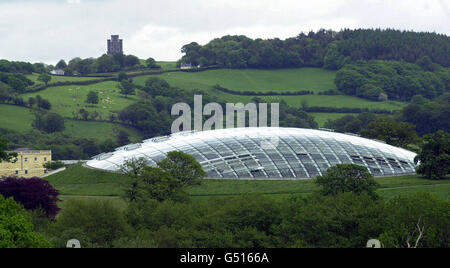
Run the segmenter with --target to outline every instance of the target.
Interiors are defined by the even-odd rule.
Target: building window
[[[15,174],[18,175],[19,173],[18,169],[17,171],[16,169]]]
[[[27,156],[26,158],[25,156],[24,161],[27,162],[28,160]]]
[[[47,157],[44,157],[44,162],[47,162]]]
[[[38,160],[37,156],[36,158],[35,156],[34,161],[37,162]]]
[[[28,170],[25,170],[25,174],[27,175],[28,174]]]

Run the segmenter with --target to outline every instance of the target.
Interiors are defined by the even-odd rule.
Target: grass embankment
[[[202,202],[210,200],[212,198],[229,198],[240,195],[247,194],[262,194],[268,197],[277,199],[288,198],[292,196],[307,195],[318,190],[318,186],[311,180],[283,181],[253,181],[231,180],[203,180],[202,185],[189,187],[188,191],[191,197],[194,202]],[[77,165],[70,168],[63,172],[50,176],[46,178],[54,187],[60,191],[63,200],[70,198],[111,198],[114,202],[124,202],[118,198],[122,195],[125,188],[130,179],[122,175],[103,171],[90,169]],[[380,178],[376,179],[381,186],[378,192],[384,198],[389,199],[399,194],[426,191],[434,192],[443,199],[450,199],[450,179],[437,181],[433,181],[427,180],[417,175],[407,176]]]

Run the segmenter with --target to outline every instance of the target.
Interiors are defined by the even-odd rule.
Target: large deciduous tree
[[[373,178],[373,176],[368,172],[367,168],[352,164],[342,164],[329,168],[324,175],[317,177],[316,183],[321,186],[321,193],[326,196],[331,195],[337,195],[341,193],[351,192],[357,194],[366,193],[375,199],[379,198],[375,191],[379,185]]]
[[[432,135],[428,135],[424,137],[424,143],[419,154],[416,158],[416,163],[420,162],[420,166],[418,167],[417,172],[425,176],[429,179],[439,179],[443,178],[450,173],[450,134],[443,131],[439,131]]]
[[[204,178],[205,174],[200,164],[196,160],[193,156],[187,154],[182,152],[178,152],[174,151],[167,154],[167,158],[158,163],[158,166],[163,170],[171,174],[175,178],[181,181],[185,185],[193,185],[199,183],[200,179]]]
[[[415,126],[411,124],[403,122],[398,122],[392,119],[382,118],[378,118],[368,125],[367,129],[361,130],[360,134],[365,137],[375,139],[382,140],[389,144],[406,148],[417,140],[417,134],[415,131]]]
[[[15,201],[23,205],[25,209],[32,210],[43,209],[47,217],[54,218],[60,209],[57,207],[59,192],[51,186],[49,182],[36,177],[28,179],[22,178],[9,177],[4,179],[0,180],[0,195],[2,195],[6,198],[13,197]]]

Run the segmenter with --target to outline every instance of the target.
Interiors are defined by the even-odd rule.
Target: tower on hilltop
[[[107,45],[108,49],[107,54],[119,54],[119,53],[123,54],[123,40],[121,39],[119,39],[119,35],[112,35],[110,40],[107,40]]]

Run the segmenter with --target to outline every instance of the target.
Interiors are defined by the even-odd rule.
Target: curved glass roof
[[[114,171],[118,171],[125,160],[144,157],[152,167],[165,158],[167,153],[173,151],[180,151],[190,154],[200,162],[208,178],[243,179],[290,179],[313,178],[326,172],[328,168],[337,164],[343,164],[352,163],[364,166],[375,176],[388,176],[415,173],[414,159],[416,154],[412,152],[377,141],[363,138],[358,136],[311,129],[281,128],[240,128],[236,129],[226,129],[198,132],[183,132],[164,137],[159,137],[119,148],[115,152],[98,155],[88,162],[87,166],[93,168]],[[273,146],[266,146],[270,139],[278,138],[272,141]]]

